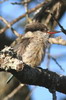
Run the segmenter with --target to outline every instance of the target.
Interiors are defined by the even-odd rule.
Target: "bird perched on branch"
[[[11,45],[11,46],[13,49],[15,53],[16,51],[18,59],[21,60],[26,64],[32,67],[36,67],[40,65],[45,55],[45,51],[49,43],[48,44],[48,40],[52,33],[53,34],[58,32],[50,32],[49,30],[45,25],[38,22],[35,23],[34,21],[33,23],[29,24],[26,25],[25,31],[26,33],[22,36],[16,39],[16,41],[14,41]],[[9,82],[13,76],[11,76],[11,78],[7,80],[7,83],[9,83]]]
[[[21,56],[23,62],[28,65],[32,67],[37,67],[41,63],[43,58],[44,58],[46,48],[47,48],[48,43],[48,39],[50,35],[48,32],[49,32],[49,31],[46,26],[40,23],[31,23],[33,24],[28,24],[25,29],[25,33],[26,32],[22,37],[17,39],[16,41],[17,41],[15,45],[15,41],[11,46],[14,50],[16,53],[17,51],[17,55]]]

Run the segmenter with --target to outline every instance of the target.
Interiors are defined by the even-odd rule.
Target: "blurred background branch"
[[[6,44],[8,47],[13,41],[16,37],[13,33],[13,30],[12,32],[11,27],[18,33],[16,34],[22,35],[22,33],[25,33],[24,30],[26,23],[26,14],[25,9],[23,3],[24,5],[24,0],[19,0],[19,3],[17,0],[13,1],[7,0],[4,0],[0,1],[0,14],[1,18],[3,18],[9,23],[5,25],[1,20],[0,18],[0,22],[0,50],[2,50]],[[33,20],[31,21],[38,20],[40,22],[44,23],[50,30],[54,30],[54,29],[58,24],[54,19],[51,14],[46,11],[49,10],[50,10],[58,21],[58,22],[61,21],[61,18],[62,20],[66,10],[66,0],[44,0],[46,1],[42,0],[26,0],[29,2],[28,5],[28,12],[27,12],[29,17]],[[7,86],[3,88],[4,85],[7,78],[12,74],[8,73],[1,72],[0,74],[0,78],[2,81],[0,83],[0,98],[3,100],[3,98],[11,93],[11,91],[12,91],[16,88],[17,90],[17,86],[19,85],[19,82],[14,78]],[[30,89],[26,86],[25,87],[19,90],[19,93],[15,93],[17,94],[13,96],[12,99],[16,98],[16,100],[21,100],[22,97],[22,100],[25,100],[25,98],[29,93]],[[50,50],[50,54],[51,52],[52,47],[55,48],[52,51],[52,55],[56,56],[57,55],[61,55],[59,53],[59,48],[61,51],[62,46],[60,47],[59,45],[56,49],[56,46],[54,47],[55,46],[51,46]],[[57,59],[59,58],[59,63],[60,61],[60,59],[63,58],[62,61],[63,64],[63,59],[66,59],[66,54],[64,54],[64,58],[60,56],[60,57],[58,56]],[[57,41],[52,40],[54,39],[54,37],[51,41],[51,43],[56,43]],[[61,37],[60,39],[62,42],[63,43],[62,44],[66,42],[63,42],[64,41]],[[59,73],[61,72],[55,69],[53,70],[56,71]],[[56,52],[58,53],[54,55],[54,52]],[[45,100],[48,100],[46,99],[44,95],[44,98]],[[64,29],[64,27],[61,22],[61,24],[63,27]],[[62,67],[66,66],[66,65],[61,64],[64,66]],[[63,48],[65,51],[65,46]],[[58,43],[59,44],[60,44],[59,40]],[[54,65],[53,63],[52,61],[52,65]],[[56,40],[58,40],[57,37]],[[59,99],[62,100],[62,99],[63,98]],[[50,67],[50,62],[49,65]],[[44,65],[46,66],[45,63]],[[10,24],[10,28],[9,26]],[[65,43],[64,46],[65,45],[66,45]],[[43,93],[45,93],[44,91]]]

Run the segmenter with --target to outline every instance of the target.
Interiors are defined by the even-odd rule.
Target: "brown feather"
[[[24,38],[20,41],[20,39],[18,40],[18,43],[16,45],[13,46],[12,44],[11,47],[13,47],[14,51],[17,52],[18,55],[22,55],[25,52],[27,46],[29,45],[31,39],[30,38]],[[19,41],[20,41],[20,42]]]
[[[22,61],[28,65],[32,67],[37,67],[37,66],[41,64],[39,63],[41,63],[43,59],[45,54],[45,50],[48,44],[48,42],[49,34],[45,31],[47,31],[47,27],[46,29],[45,26],[44,27],[42,23],[42,29],[40,28],[41,26],[41,24],[37,25],[38,24],[32,24],[29,26],[28,24],[28,30],[30,26],[32,28],[29,30],[32,30],[33,27],[33,30],[37,28],[38,29],[34,31],[29,31],[25,33],[27,34],[24,34],[21,38],[20,36],[17,40],[16,38],[16,41],[10,46],[14,48],[14,50],[17,54],[17,55],[22,57]]]

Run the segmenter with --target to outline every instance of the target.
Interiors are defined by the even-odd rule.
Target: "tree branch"
[[[65,45],[66,47],[66,40],[64,40],[60,37],[55,37],[57,38],[49,38],[48,42],[49,40],[49,43],[54,44]]]
[[[55,90],[66,94],[66,87],[65,89],[66,81],[66,76],[60,75],[57,74],[57,73],[50,71],[46,69],[42,69],[37,67],[38,68],[32,68],[24,63],[23,64],[22,60],[19,60],[17,55],[18,54],[14,52],[13,49],[14,48],[9,47],[5,47],[0,53],[0,71],[3,71],[12,73],[20,82],[24,84],[35,85],[41,86],[45,87],[49,89],[55,89]]]
[[[15,19],[11,22],[8,24],[11,26],[26,16],[26,13],[22,15]],[[29,14],[36,11],[37,9],[44,5],[44,2],[38,5],[34,8],[33,7],[30,11],[29,9],[27,13]],[[0,34],[1,34],[6,31],[9,27],[7,26],[5,27],[4,28],[0,30]]]
[[[50,71],[46,69],[42,69],[37,67],[38,68],[32,68],[29,66],[25,65],[21,71],[17,71],[13,69],[8,69],[7,72],[9,72],[13,74],[21,83],[26,84],[32,85],[36,85],[48,88],[48,89],[52,89],[55,88],[55,90],[63,93],[66,94],[66,76],[60,75],[57,74],[57,73]],[[1,66],[0,71],[5,71],[5,70],[4,68],[3,70]]]

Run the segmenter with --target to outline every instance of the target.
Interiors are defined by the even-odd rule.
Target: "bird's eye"
[[[45,27],[44,30],[45,31],[49,30]]]

